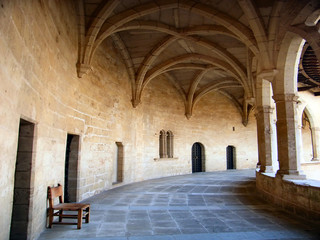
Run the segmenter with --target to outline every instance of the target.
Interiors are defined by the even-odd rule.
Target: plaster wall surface
[[[184,114],[184,106],[182,100],[172,93],[176,90],[167,79],[160,77],[151,81],[143,95],[141,104],[135,110],[131,104],[131,89],[126,70],[119,54],[113,48],[112,43],[108,38],[93,59],[91,72],[82,78],[77,78],[76,69],[78,50],[77,14],[72,1],[12,1],[3,2],[0,7],[0,54],[5,57],[0,57],[0,144],[3,150],[1,155],[0,178],[2,217],[0,221],[1,239],[9,239],[17,147],[19,121],[21,117],[35,124],[31,181],[32,189],[29,226],[31,239],[36,238],[45,226],[47,202],[47,186],[52,186],[58,183],[64,184],[64,173],[67,133],[79,135],[80,143],[78,166],[78,201],[112,187],[113,160],[116,156],[116,142],[121,142],[124,147],[124,184],[152,178],[191,173],[191,148],[194,142],[200,142],[205,146],[206,171],[222,170],[226,168],[226,146],[231,145],[236,148],[236,165],[237,169],[254,167],[257,161],[256,124],[252,113],[247,128],[242,125],[240,115],[228,99],[215,92],[209,94],[196,105],[192,118],[187,120]],[[161,129],[170,130],[174,133],[174,159],[159,159],[159,133]]]

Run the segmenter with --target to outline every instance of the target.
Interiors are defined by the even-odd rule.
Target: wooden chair
[[[48,208],[49,214],[49,226],[47,227],[51,228],[53,223],[54,224],[60,224],[77,225],[77,229],[81,229],[82,223],[82,219],[85,219],[85,223],[89,223],[90,213],[90,204],[76,203],[64,203],[63,200],[63,191],[62,187],[59,183],[57,187],[52,187],[48,186],[48,190],[49,210]],[[62,222],[63,217],[64,218],[77,218],[77,223],[69,222]],[[78,213],[76,214],[64,214],[64,211],[74,211]],[[59,199],[59,204],[54,205],[54,199],[58,197]],[[59,217],[59,221],[57,222],[53,222],[55,216]]]

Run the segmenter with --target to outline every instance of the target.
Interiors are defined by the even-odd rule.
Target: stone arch
[[[317,126],[316,122],[314,118],[315,114],[314,113],[308,105],[306,105],[303,109],[303,110],[299,116],[299,120],[300,119],[303,121],[303,118],[302,120],[304,113],[307,118],[308,124],[309,124],[311,141],[312,156],[311,161],[318,161],[320,152],[319,151],[320,147],[319,143],[320,139],[319,140],[320,135],[319,134],[320,130]],[[303,126],[303,122],[301,124],[301,126]],[[302,147],[304,146],[303,144]]]
[[[276,75],[272,85],[274,95],[281,94],[295,94],[297,91],[297,84],[298,68],[300,57],[305,41],[299,36],[295,34],[288,32],[282,42],[279,53],[277,63],[277,70],[279,71]]]
[[[299,126],[301,133],[301,162],[307,162],[312,159],[313,159],[313,152],[312,136],[312,132],[311,121],[309,117],[311,117],[309,112],[307,109],[307,107],[305,107],[301,114],[299,119],[301,122],[301,124]]]
[[[273,94],[274,92],[273,98],[276,104],[277,118],[277,141],[278,151],[279,169],[276,173],[283,177],[289,175],[296,177],[306,177],[300,174],[300,153],[299,151],[300,147],[299,132],[297,129],[297,105],[298,101],[297,90],[297,82],[298,66],[304,42],[305,42],[301,37],[288,31],[282,41],[277,61],[277,73],[274,80],[272,82]]]
[[[197,3],[193,1],[181,2],[174,2],[163,1],[156,3],[149,3],[140,5],[133,8],[120,13],[109,18],[108,21],[105,21],[96,37],[90,54],[85,54],[89,57],[88,62],[90,62],[94,53],[97,48],[102,42],[105,39],[114,31],[125,24],[142,16],[147,15],[151,13],[159,11],[161,9],[166,9],[177,8],[186,9],[202,16],[213,20],[228,28],[234,34],[240,38],[247,46],[251,47],[256,45],[252,32],[245,25],[238,21],[228,16],[221,13],[217,14],[217,10],[209,7],[206,5],[201,3]]]

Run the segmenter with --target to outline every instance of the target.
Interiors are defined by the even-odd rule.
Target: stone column
[[[259,159],[260,168],[260,172],[273,172],[272,161],[272,133],[271,118],[273,109],[269,106],[260,106],[256,108],[256,112],[255,114],[257,122],[258,147]]]
[[[312,161],[319,161],[320,159],[320,128],[314,127],[311,128],[312,142],[313,156]]]
[[[296,106],[298,98],[295,94],[279,94],[272,96],[275,101],[277,110],[277,134],[278,152],[279,168],[280,168],[277,172],[277,176],[284,178],[305,179],[305,175],[301,175],[300,170],[299,172],[300,166],[299,157],[297,151],[297,142],[296,133],[297,129],[296,114]]]

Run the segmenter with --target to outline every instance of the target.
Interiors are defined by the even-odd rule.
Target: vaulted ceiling
[[[126,66],[132,87],[132,103],[134,107],[138,106],[143,98],[143,90],[149,82],[154,80],[160,75],[165,75],[177,90],[185,105],[185,114],[189,118],[195,105],[203,96],[212,91],[217,91],[230,99],[237,108],[242,116],[243,122],[246,126],[249,113],[254,105],[255,90],[255,84],[254,80],[257,69],[257,58],[265,50],[259,42],[263,42],[259,28],[269,29],[272,17],[276,16],[273,0],[266,1],[260,0],[177,0],[84,0],[77,3],[80,17],[79,29],[80,33],[80,50],[78,66],[78,73],[80,78],[87,73],[92,59],[96,50],[106,38],[111,38],[116,48],[121,55]],[[306,1],[295,1],[295,8],[285,13],[290,16],[305,7]],[[306,83],[299,87],[308,87]],[[292,23],[288,21],[288,26]]]

